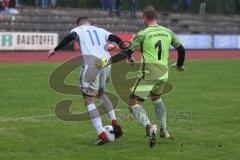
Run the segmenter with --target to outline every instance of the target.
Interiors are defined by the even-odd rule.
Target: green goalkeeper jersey
[[[176,38],[175,34],[169,29],[158,25],[153,25],[155,26],[149,26],[143,30],[137,33],[136,37],[134,39],[131,43],[131,45],[130,50],[135,51],[137,47],[141,47],[142,57],[142,62],[145,63],[149,63],[160,64],[166,66],[167,66],[168,62],[169,50],[171,44],[174,48],[178,48],[181,44],[180,41]]]

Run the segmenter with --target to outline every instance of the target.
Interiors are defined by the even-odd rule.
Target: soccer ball
[[[108,136],[106,137],[110,140],[108,141],[114,142],[115,140],[115,135],[113,129],[113,127],[109,125],[105,126],[104,125],[106,135]]]

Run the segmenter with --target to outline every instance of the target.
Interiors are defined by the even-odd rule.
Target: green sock
[[[159,122],[160,123],[160,127],[164,130],[166,130],[167,126],[166,121],[167,119],[165,106],[161,99],[159,99],[154,101],[153,100],[153,104],[154,106],[157,119]]]
[[[136,120],[140,123],[146,128],[147,125],[150,125],[150,122],[146,112],[140,105],[137,104],[133,106],[132,105],[131,109],[134,116]]]

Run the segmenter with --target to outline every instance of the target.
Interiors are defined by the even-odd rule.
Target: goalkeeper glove
[[[110,65],[110,61],[104,58],[100,59],[95,60],[95,65],[99,68],[103,68],[109,65]]]
[[[185,70],[184,66],[177,66],[177,64],[175,63],[170,65],[171,68],[175,68],[179,71],[184,71]]]

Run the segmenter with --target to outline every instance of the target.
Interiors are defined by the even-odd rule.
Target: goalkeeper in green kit
[[[129,108],[137,121],[143,125],[146,131],[149,141],[150,147],[154,146],[156,142],[156,138],[157,126],[151,123],[146,112],[142,106],[145,99],[151,97],[155,110],[158,119],[160,124],[160,137],[165,138],[169,138],[170,136],[167,130],[166,119],[167,119],[165,106],[161,99],[163,82],[166,82],[168,78],[168,63],[169,49],[171,44],[178,52],[178,58],[177,62],[175,66],[179,71],[184,71],[185,49],[176,37],[174,33],[169,29],[158,25],[157,20],[157,12],[152,6],[148,6],[143,12],[143,20],[146,27],[145,29],[138,32],[136,36],[127,49],[123,50],[114,56],[108,61],[104,59],[96,60],[96,65],[99,67],[104,67],[109,65],[120,61],[126,58],[131,58],[131,54],[140,46],[142,55],[141,62],[141,71],[138,78],[135,83],[131,90],[132,93],[130,97],[129,104]]]

